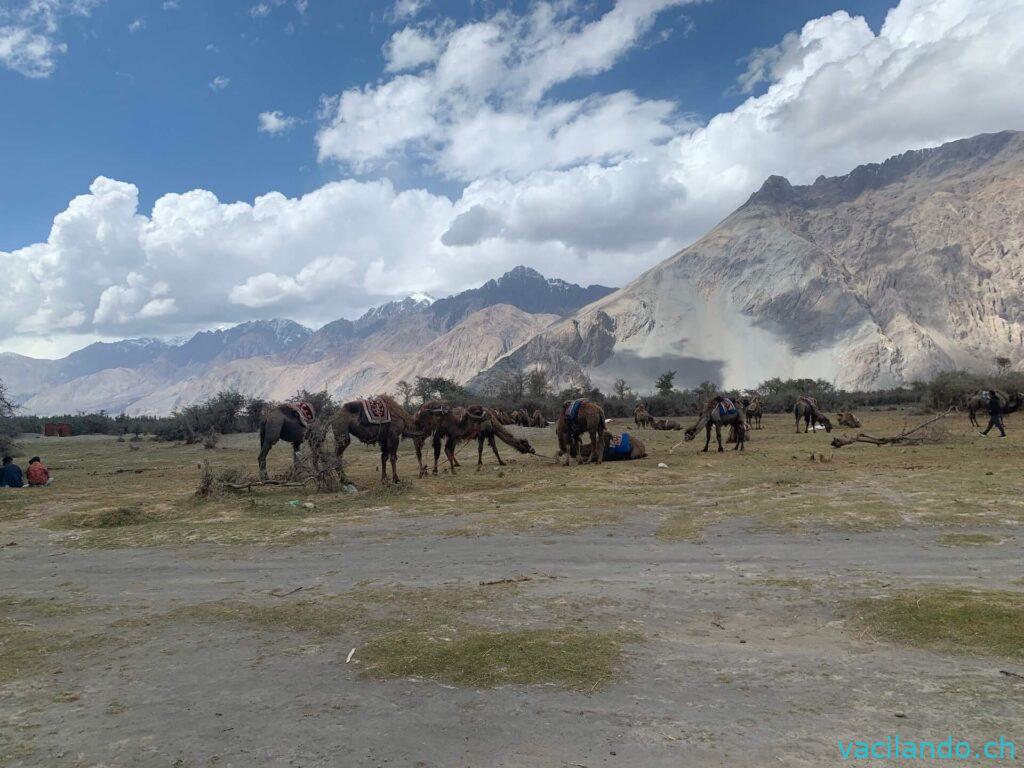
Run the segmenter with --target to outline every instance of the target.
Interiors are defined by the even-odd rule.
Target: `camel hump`
[[[466,415],[475,420],[482,420],[488,416],[488,410],[482,405],[471,405],[465,408]]]

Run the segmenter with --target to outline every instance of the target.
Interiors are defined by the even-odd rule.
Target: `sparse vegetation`
[[[1019,659],[1024,658],[1024,593],[975,590],[942,587],[932,587],[900,592],[878,599],[864,599],[850,603],[854,621],[882,639],[910,646],[920,646],[931,650],[956,653],[987,654]]]

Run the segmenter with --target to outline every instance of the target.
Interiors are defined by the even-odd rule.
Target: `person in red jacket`
[[[40,457],[34,457],[30,459],[26,472],[26,479],[29,486],[42,486],[49,485],[52,481],[49,470],[41,461]]]

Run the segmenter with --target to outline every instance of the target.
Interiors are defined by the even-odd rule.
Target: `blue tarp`
[[[628,458],[631,452],[631,443],[628,431],[617,438],[613,437],[611,442],[605,452],[605,458],[611,460],[618,458]]]
[[[579,409],[584,401],[583,399],[577,399],[572,402],[566,412],[566,417],[568,421],[572,422],[576,420]]]

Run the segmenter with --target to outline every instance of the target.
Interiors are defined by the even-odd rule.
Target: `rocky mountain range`
[[[1002,132],[952,142],[936,148],[907,152],[881,163],[862,166],[839,178],[820,178],[808,186],[792,186],[784,177],[770,177],[748,201],[704,237],[616,291],[551,326],[470,383],[481,388],[514,368],[544,367],[558,386],[586,380],[605,388],[618,376],[647,392],[659,370],[677,370],[679,386],[710,380],[732,387],[748,387],[773,376],[823,378],[845,388],[878,388],[927,379],[942,370],[992,371],[997,354],[1024,366],[1024,132]]]
[[[1024,369],[1024,132],[1004,132],[955,141],[933,149],[913,151],[802,187],[773,175],[748,201],[705,236],[619,289],[576,286],[520,267],[478,288],[437,300],[419,294],[378,307],[356,320],[339,319],[314,331],[287,320],[260,321],[198,334],[179,345],[149,338],[94,344],[59,360],[40,360],[9,354],[0,354],[0,376],[27,412],[50,413],[97,409],[162,414],[230,387],[270,399],[285,399],[301,388],[327,389],[340,398],[388,390],[416,376],[444,376],[482,390],[514,371],[544,368],[555,387],[591,383],[606,389],[620,376],[639,391],[649,391],[659,372],[676,369],[679,387],[711,380],[728,387],[748,387],[773,376],[824,378],[846,388],[876,388],[912,382],[952,368],[989,372],[997,355]]]
[[[25,413],[51,414],[100,410],[138,414],[165,414],[229,388],[275,400],[291,397],[298,389],[327,390],[340,397],[394,390],[400,379],[412,381],[418,376],[443,376],[466,382],[556,321],[614,290],[603,286],[583,287],[544,277],[532,269],[518,267],[483,286],[438,300],[419,294],[372,309],[356,320],[338,319],[314,331],[290,320],[253,321],[226,329],[200,332],[180,344],[150,338],[94,343],[59,360],[41,360],[8,353],[0,354],[0,376]]]

